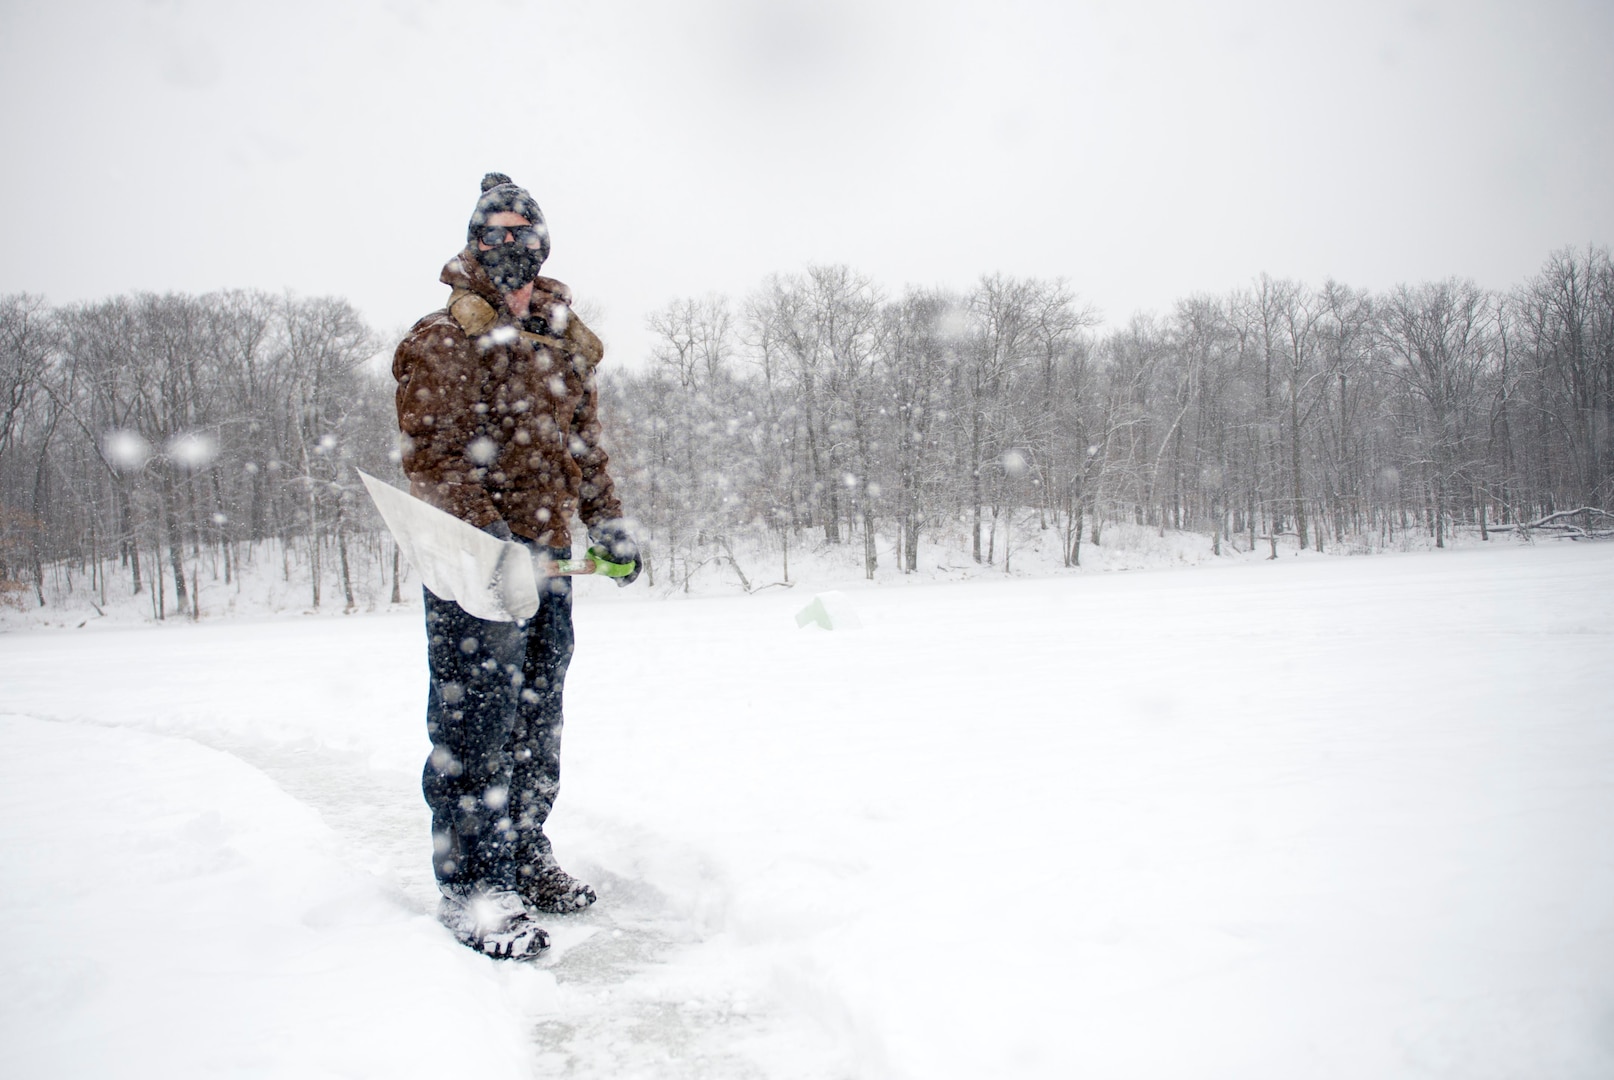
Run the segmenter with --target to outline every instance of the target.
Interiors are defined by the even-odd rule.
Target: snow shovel
[[[356,470],[403,554],[433,595],[459,604],[469,615],[489,621],[515,621],[530,618],[539,607],[539,584],[543,578],[600,573],[609,576],[626,576],[634,565],[612,562],[603,547],[592,547],[584,559],[538,560],[524,544],[500,539],[366,473]]]

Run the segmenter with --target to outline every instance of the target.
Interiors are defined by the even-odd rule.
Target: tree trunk
[[[180,524],[174,509],[175,498],[171,482],[165,475],[161,497],[161,511],[175,585],[177,611],[183,612],[187,604],[187,593],[184,568],[182,564],[183,554],[183,541]]]
[[[873,513],[871,509],[865,508],[862,521],[864,537],[865,576],[869,581],[874,578],[878,562],[877,547]]]
[[[337,538],[342,584],[344,592],[345,610],[351,612],[356,609],[356,605],[350,571],[347,537],[345,525],[338,521]]]
[[[310,475],[307,482],[309,523],[308,539],[310,584],[312,606],[316,609],[320,608],[321,596],[321,567],[317,505],[315,486]]]
[[[1290,403],[1292,495],[1293,514],[1295,518],[1299,549],[1303,552],[1308,545],[1308,526],[1303,499],[1301,442],[1298,406],[1298,390],[1292,382],[1290,392]]]

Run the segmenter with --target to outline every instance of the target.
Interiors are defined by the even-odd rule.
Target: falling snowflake
[[[185,433],[176,436],[168,442],[166,449],[169,458],[186,469],[200,469],[210,463],[217,456],[217,445],[213,437],[200,433]]]
[[[498,447],[494,440],[487,436],[483,436],[474,440],[467,446],[466,453],[471,460],[480,465],[491,465],[498,456]]]
[[[106,456],[113,464],[123,469],[140,469],[151,456],[152,450],[149,444],[135,432],[127,430],[115,430],[108,433],[103,440],[103,449]]]

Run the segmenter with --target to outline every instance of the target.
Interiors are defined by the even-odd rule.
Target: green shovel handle
[[[626,577],[634,571],[636,563],[632,562],[623,563],[612,561],[608,550],[604,546],[596,545],[588,549],[587,557],[580,559],[559,559],[545,567],[547,576],[576,576],[594,574],[615,578]]]

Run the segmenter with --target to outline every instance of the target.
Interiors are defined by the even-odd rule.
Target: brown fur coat
[[[469,247],[445,266],[440,279],[453,289],[448,306],[419,320],[396,348],[393,365],[404,469],[415,495],[480,528],[502,518],[514,533],[549,547],[569,547],[571,518],[577,514],[588,527],[622,515],[600,439],[595,369],[604,354],[601,342],[571,311],[569,287],[553,279],[537,277],[526,327],[512,316]]]

